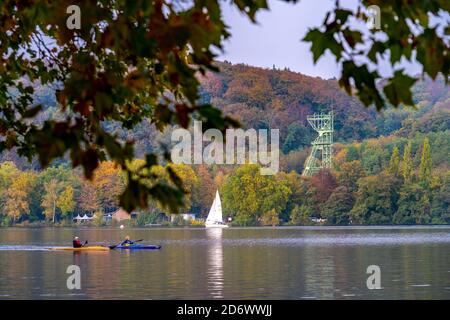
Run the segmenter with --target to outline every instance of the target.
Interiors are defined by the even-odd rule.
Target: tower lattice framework
[[[314,130],[318,132],[319,136],[312,142],[312,149],[310,154],[305,163],[305,167],[302,176],[312,176],[324,168],[331,168],[332,160],[333,131],[334,133],[333,124],[333,111],[327,114],[326,114],[321,113],[308,116],[307,120]]]

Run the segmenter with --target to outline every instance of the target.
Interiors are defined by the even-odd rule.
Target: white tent
[[[79,213],[77,216],[72,219],[75,220],[78,222],[82,221],[91,220],[93,219],[93,215],[92,217],[89,217],[86,213],[84,216],[80,216]]]

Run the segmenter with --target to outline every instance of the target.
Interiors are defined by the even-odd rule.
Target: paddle
[[[110,249],[114,249],[122,243],[121,241],[119,244],[111,246],[109,246]],[[139,242],[144,240],[145,239],[140,239],[133,242],[134,243]]]
[[[82,246],[83,247],[85,247],[88,243],[88,241],[86,239],[85,242]]]

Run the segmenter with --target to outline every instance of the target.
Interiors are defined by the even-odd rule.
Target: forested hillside
[[[202,95],[205,102],[210,102],[240,120],[246,127],[259,128],[278,128],[282,131],[281,139],[284,143],[291,132],[310,131],[306,120],[306,116],[313,113],[328,112],[333,110],[335,114],[335,140],[341,142],[358,141],[383,135],[388,135],[401,128],[404,120],[410,117],[418,120],[417,129],[423,132],[444,130],[450,128],[450,92],[444,83],[443,78],[433,83],[428,79],[417,84],[414,90],[414,99],[418,107],[418,111],[391,108],[381,113],[363,107],[356,98],[349,96],[338,87],[336,80],[326,80],[311,77],[285,70],[256,68],[244,65],[234,65],[227,63],[220,63],[221,74],[209,73],[206,78],[202,78]],[[289,151],[293,148],[286,147],[285,151]]]
[[[258,168],[252,165],[238,166],[175,166],[175,170],[184,180],[188,195],[184,211],[206,215],[217,187],[221,191],[225,213],[239,225],[313,224],[311,218],[325,218],[327,224],[409,224],[450,223],[450,92],[441,78],[434,82],[426,79],[416,84],[413,95],[418,109],[391,108],[380,113],[363,107],[357,100],[340,90],[336,81],[310,77],[286,70],[258,68],[221,62],[217,64],[222,72],[201,77],[201,100],[213,104],[240,121],[244,128],[263,128],[280,129],[281,171],[277,176],[260,176]],[[97,171],[92,182],[86,181],[78,171],[69,168],[63,158],[43,171],[34,161],[31,165],[12,151],[1,154],[0,179],[0,216],[4,224],[35,220],[62,221],[78,213],[99,214],[117,208],[116,197],[124,187],[124,178],[121,172],[109,162],[103,163]],[[309,178],[301,178],[303,164],[310,151],[310,142],[316,137],[306,120],[308,114],[332,111],[335,115],[335,140],[333,169]],[[124,130],[112,122],[105,122],[104,126],[125,140],[135,140],[137,159],[149,151],[157,151],[170,142],[170,127],[160,134],[149,120],[143,122],[133,130]],[[46,106],[37,119],[54,118],[64,116],[57,112],[55,96],[50,88],[39,87],[36,102]],[[154,222],[161,211],[156,203],[140,216],[140,223]]]

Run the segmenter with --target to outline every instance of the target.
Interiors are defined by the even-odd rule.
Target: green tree
[[[419,224],[429,224],[431,221],[431,204],[430,199],[427,193],[426,193],[421,197],[420,202],[420,207],[423,209],[416,216],[416,223]]]
[[[400,182],[396,177],[385,173],[382,173],[376,176],[370,176],[360,179],[358,184],[359,186],[356,196],[356,201],[350,213],[351,218],[353,223],[360,224],[390,224],[397,209],[397,205]]]
[[[421,182],[427,185],[429,184],[432,174],[432,164],[429,139],[425,137],[423,144],[422,154],[421,159],[419,173],[419,178]]]
[[[450,196],[449,198],[450,190],[450,170],[448,170],[440,176],[442,180],[438,187],[433,190],[431,204],[431,213],[432,217],[431,223],[440,224],[450,224]]]
[[[282,146],[282,150],[284,154],[288,154],[290,151],[299,149],[309,145],[311,141],[311,135],[308,129],[304,126],[294,121],[288,128],[287,135]]]
[[[400,165],[399,151],[397,146],[395,146],[393,150],[391,158],[389,163],[388,172],[393,175],[397,176],[399,173],[399,163]]]
[[[80,179],[76,171],[64,164],[62,165],[57,165],[49,167],[39,173],[37,180],[36,187],[32,191],[30,195],[31,199],[31,203],[30,208],[33,215],[34,219],[40,219],[45,218],[45,214],[42,205],[43,198],[46,193],[45,186],[49,184],[52,180],[56,181],[59,187],[58,190],[58,194],[70,186],[72,189],[74,199],[78,199],[80,194],[81,186]]]
[[[398,209],[393,218],[393,222],[397,224],[425,224],[430,222],[430,203],[425,191],[420,185],[412,183],[408,183],[403,185],[399,193]]]
[[[350,219],[349,214],[353,206],[355,201],[353,196],[346,187],[341,186],[336,188],[324,204],[321,210],[321,216],[327,219],[327,224],[336,225],[346,225],[350,223]]]
[[[405,182],[406,183],[410,182],[412,178],[413,167],[412,163],[411,150],[412,146],[411,141],[408,141],[407,145],[405,145],[403,153],[402,171],[402,175]]]
[[[284,222],[289,222],[292,218],[290,216],[294,208],[306,202],[306,194],[308,186],[306,182],[302,179],[301,175],[293,171],[289,173],[281,172],[276,176],[277,180],[281,183],[286,183],[290,191],[290,195],[289,195],[285,210],[279,215],[280,220]]]
[[[360,159],[360,156],[359,151],[357,147],[353,145],[351,145],[347,150],[346,161],[348,162],[358,160]]]
[[[136,220],[136,224],[140,226],[144,226],[147,224],[155,224],[161,222],[161,215],[160,211],[156,210],[154,210],[150,212],[140,212]]]
[[[225,185],[223,189],[224,209],[225,213],[235,216],[234,223],[246,225],[255,224],[262,214],[273,209],[278,213],[282,212],[286,208],[287,201],[291,192],[286,181],[280,181],[272,176],[264,176],[260,174],[260,168],[256,165],[242,165],[227,178]]]
[[[385,167],[383,153],[384,149],[377,142],[373,145],[369,142],[363,142],[364,147],[362,151],[361,162],[365,172],[368,174],[373,175],[380,173],[383,169]]]

